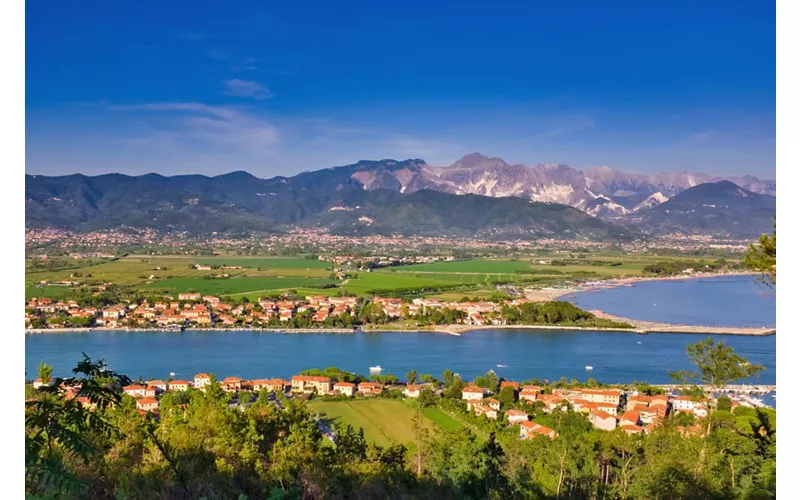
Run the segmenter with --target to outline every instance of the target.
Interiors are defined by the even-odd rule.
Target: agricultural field
[[[293,258],[265,257],[240,257],[199,257],[195,262],[199,264],[226,266],[239,266],[248,269],[288,270],[286,269],[299,270],[326,269],[330,271],[333,267],[332,263],[315,259]]]
[[[413,408],[407,404],[398,400],[382,399],[363,399],[348,401],[311,401],[309,405],[310,409],[320,414],[321,418],[333,425],[350,425],[356,428],[364,428],[365,439],[381,446],[387,446],[393,443],[405,443],[413,440],[413,431],[411,422],[415,412]],[[449,430],[461,427],[460,423],[438,410],[431,408],[438,413],[424,411],[423,425],[432,430],[438,427]]]
[[[142,286],[141,290],[162,290],[172,294],[191,291],[213,295],[233,295],[260,292],[270,293],[280,290],[296,289],[298,287],[308,287],[314,285],[325,285],[336,284],[338,280],[311,278],[297,278],[291,277],[283,278],[242,276],[228,279],[178,278],[170,278]]]
[[[499,260],[476,259],[470,260],[442,262],[438,262],[427,264],[419,264],[400,267],[396,270],[404,272],[416,272],[461,273],[501,274],[514,273],[531,269],[530,259],[520,260]]]
[[[495,285],[502,283],[531,286],[557,286],[569,281],[641,276],[646,265],[665,260],[697,260],[701,257],[688,257],[641,255],[589,255],[577,257],[555,254],[517,259],[477,259],[375,269],[370,272],[354,271],[357,276],[344,280],[331,279],[332,264],[317,259],[268,257],[219,256],[214,257],[137,255],[104,261],[69,262],[69,268],[50,270],[26,261],[26,298],[36,297],[67,298],[79,292],[77,288],[51,285],[65,279],[93,285],[107,283],[142,291],[165,290],[173,294],[193,290],[205,294],[245,296],[249,299],[289,290],[297,290],[299,295],[334,295],[343,290],[363,297],[376,290],[387,293],[426,289],[425,294],[456,300],[464,296],[490,296],[497,291]],[[241,266],[242,269],[197,270],[195,264],[222,266]],[[228,274],[228,279],[208,279],[216,274]],[[332,284],[339,288],[320,289],[316,287]]]

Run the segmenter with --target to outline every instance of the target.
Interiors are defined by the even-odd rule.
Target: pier
[[[775,328],[761,327],[747,327],[713,326],[684,325],[664,323],[651,322],[615,316],[598,310],[593,310],[589,312],[599,318],[603,318],[621,322],[626,322],[634,326],[635,333],[645,335],[649,333],[673,333],[696,334],[721,335],[737,335],[764,336],[773,335],[777,332]]]

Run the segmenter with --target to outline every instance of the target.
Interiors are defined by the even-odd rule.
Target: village
[[[356,297],[307,296],[303,299],[283,299],[261,298],[256,302],[234,304],[222,302],[218,296],[203,296],[198,292],[179,293],[176,298],[165,295],[164,300],[151,303],[132,301],[102,308],[82,306],[75,301],[54,301],[48,298],[33,298],[26,304],[25,319],[26,328],[93,327],[111,329],[117,328],[214,327],[250,327],[284,325],[300,316],[312,324],[329,325],[337,318],[345,322],[343,315],[355,315],[364,301]],[[375,297],[371,300],[388,320],[405,319],[430,310],[453,310],[459,313],[458,323],[471,325],[506,324],[501,314],[502,304],[517,306],[532,301],[525,298],[506,300],[502,303],[483,301],[446,301],[416,297],[410,303],[397,298]],[[353,326],[352,321],[347,321],[345,326]]]
[[[501,380],[496,394],[471,382],[462,388],[458,404],[476,416],[501,422],[510,427],[519,426],[519,439],[531,439],[541,436],[551,439],[558,439],[558,434],[552,429],[533,421],[536,414],[571,411],[583,414],[595,429],[606,431],[620,430],[629,435],[650,433],[665,420],[681,414],[689,415],[693,424],[679,428],[684,435],[701,434],[700,424],[717,406],[716,398],[669,394],[649,396],[638,392],[615,387],[593,388],[549,388],[538,385],[523,385],[515,381]],[[339,400],[388,396],[390,392],[401,393],[404,400],[417,400],[427,389],[435,398],[445,397],[437,383],[408,383],[365,380],[350,382],[325,376],[296,375],[287,380],[279,378],[247,380],[234,376],[227,377],[219,381],[209,373],[199,373],[191,380],[151,380],[121,387],[121,393],[135,400],[137,410],[141,416],[160,417],[159,406],[161,396],[168,392],[206,391],[212,383],[218,384],[220,389],[236,397],[245,390],[250,401],[235,401],[237,406],[247,406],[263,391],[269,392],[269,399],[275,402],[275,395],[290,398],[332,398]],[[66,397],[92,409],[97,406],[88,399],[79,395],[80,386],[70,387],[61,385]],[[752,406],[746,399],[731,401],[731,410],[739,405]],[[31,382],[34,390],[46,384],[41,378]],[[506,404],[500,401],[500,393],[505,392]],[[513,395],[513,402],[508,402],[508,389]]]

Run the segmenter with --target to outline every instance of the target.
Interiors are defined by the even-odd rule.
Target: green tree
[[[50,383],[53,370],[53,368],[42,361],[41,360],[38,369],[38,376],[41,380],[44,385],[48,385]]]
[[[75,474],[66,469],[61,456],[77,458],[88,464],[91,456],[99,450],[92,438],[93,433],[110,437],[117,430],[104,416],[104,410],[122,400],[117,388],[130,383],[130,379],[107,369],[104,359],[94,361],[84,354],[84,359],[72,370],[76,377],[54,379],[52,384],[40,387],[38,397],[25,402],[25,465],[26,479],[36,488],[45,488],[50,485],[56,485],[59,489],[77,492],[85,487]],[[74,397],[67,397],[66,387],[76,388]],[[81,401],[95,405],[98,411],[90,411]]]
[[[516,396],[513,387],[507,386],[501,389],[499,393],[498,398],[501,403],[504,407],[508,407],[514,404],[516,400]]]
[[[774,287],[776,283],[776,226],[773,222],[773,231],[772,235],[765,234],[760,237],[757,245],[751,244],[745,256],[744,262],[747,268],[762,274],[761,279],[763,283],[770,287]]]
[[[436,402],[436,397],[433,392],[429,387],[424,387],[420,392],[418,399],[418,403],[423,407],[435,406]]]
[[[687,354],[690,361],[697,369],[693,371],[685,371],[669,372],[671,377],[680,384],[695,383],[699,382],[716,389],[724,388],[726,384],[752,377],[765,369],[764,365],[754,365],[749,363],[747,359],[735,353],[731,347],[725,345],[724,341],[715,342],[713,338],[709,338],[687,346]]]
[[[417,371],[412,369],[406,373],[406,378],[408,382],[408,383],[413,384],[416,382],[417,378]]]

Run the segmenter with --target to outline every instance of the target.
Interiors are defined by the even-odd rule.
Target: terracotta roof
[[[347,382],[338,382],[334,384],[334,387],[349,387],[353,388],[357,386],[353,383]]]
[[[594,416],[600,418],[604,420],[609,419],[615,419],[615,417],[606,412],[605,412],[601,410],[593,410],[589,413]]]
[[[209,375],[205,373],[202,373],[195,375],[194,379],[210,379],[210,375]]]
[[[145,388],[144,386],[138,385],[129,385],[123,387],[123,391],[129,391],[140,390],[144,390]]]
[[[472,385],[470,386],[465,387],[462,389],[462,393],[479,393],[483,394],[483,389],[479,387]]]
[[[639,421],[639,413],[636,411],[630,410],[632,411],[626,411],[622,416],[622,421],[629,421],[634,423],[634,424]]]
[[[143,404],[141,405],[148,404],[158,404],[158,400],[154,398],[150,397],[144,397],[137,400],[137,404]]]
[[[169,383],[170,386],[175,385],[189,385],[189,383],[188,381],[180,380],[174,380],[170,382]]]

